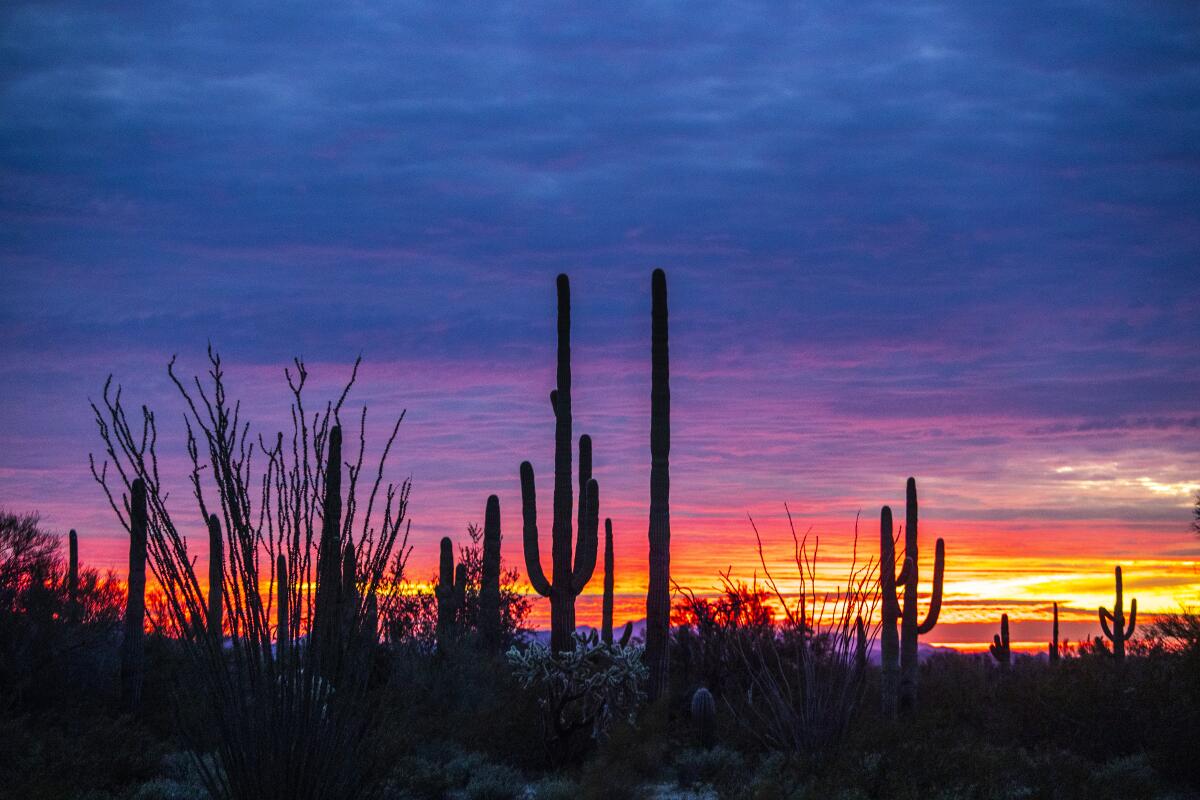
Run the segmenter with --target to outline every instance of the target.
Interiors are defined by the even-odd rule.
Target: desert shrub
[[[742,666],[740,652],[744,649],[773,638],[775,630],[774,615],[768,603],[771,595],[755,581],[750,584],[734,581],[727,572],[720,575],[720,593],[715,597],[701,597],[689,588],[676,586],[676,603],[674,607],[671,664],[674,682],[689,698],[697,686],[705,686],[717,697],[737,688],[735,679]]]
[[[642,661],[643,649],[640,645],[605,644],[594,632],[589,635],[574,634],[574,649],[557,653],[540,644],[532,644],[523,651],[515,646],[508,651],[507,658],[522,688],[535,690],[542,713],[543,742],[554,759],[559,761],[569,753],[575,734],[587,731],[593,740],[603,740],[614,720],[624,718],[632,721],[638,706],[646,697],[640,685],[649,675]]]
[[[743,784],[747,770],[746,760],[743,754],[719,745],[711,748],[687,748],[679,751],[675,756],[673,764],[678,782],[683,788],[691,788],[701,785],[713,786],[722,796],[727,796],[736,788]]]
[[[41,528],[37,513],[21,514],[0,511],[0,710],[11,713],[74,704],[92,704],[105,698],[116,662],[118,628],[125,600],[120,583],[111,572],[104,574],[85,566],[80,568],[75,606],[69,601],[66,571],[60,537]]]

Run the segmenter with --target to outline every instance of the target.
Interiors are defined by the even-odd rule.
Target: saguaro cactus
[[[665,693],[668,677],[670,608],[670,520],[669,505],[670,397],[667,287],[665,273],[659,268],[652,273],[651,400],[650,448],[651,453],[649,527],[649,568],[646,619],[646,645],[645,656],[649,674],[648,697],[653,701]]]
[[[705,748],[710,748],[716,741],[716,705],[712,694],[704,687],[698,687],[693,695],[691,705],[691,716],[700,744]]]
[[[327,443],[328,447],[322,527],[318,553],[316,594],[311,637],[325,671],[333,668],[333,644],[327,640],[335,635],[339,624],[338,603],[341,585],[343,560],[341,541],[341,456],[342,434],[340,426],[336,425],[330,429]]]
[[[219,646],[223,640],[223,544],[219,518],[213,513],[208,520],[209,542],[210,549],[208,578],[209,582],[208,603],[208,634]]]
[[[606,644],[613,644],[614,568],[612,520],[606,517],[605,522],[604,576],[603,589],[601,633],[601,640]]]
[[[439,645],[444,646],[456,636],[459,614],[465,601],[466,571],[465,565],[460,563],[456,569],[454,563],[453,545],[449,537],[442,537],[440,548],[439,581],[434,590],[437,602],[438,628]]]
[[[359,601],[356,554],[354,544],[350,541],[345,547],[342,564],[342,576],[340,597],[342,630],[341,641],[345,643],[351,642],[355,633],[355,627],[358,619]]]
[[[884,505],[881,510],[880,523],[880,555],[881,617],[880,637],[882,710],[886,716],[894,716],[897,710],[900,675],[900,641],[897,623],[902,615],[897,595],[897,587],[905,582],[906,570],[902,569],[898,576],[895,572],[895,543],[893,529],[893,517],[891,507]]]
[[[993,636],[993,642],[989,647],[989,651],[999,666],[1001,671],[1005,673],[1009,672],[1011,664],[1011,650],[1010,645],[1009,622],[1007,614],[1002,614],[1001,620],[1000,633]]]
[[[73,528],[69,533],[69,554],[67,584],[68,606],[68,621],[73,623],[79,621],[78,586],[78,540],[77,533]]]
[[[855,626],[855,664],[858,675],[860,679],[865,674],[868,660],[868,639],[865,626],[861,614],[856,617]]]
[[[291,631],[289,613],[289,586],[287,572],[287,561],[284,555],[280,554],[277,558],[276,584],[277,592],[277,656],[282,657],[284,649],[291,637]]]
[[[1052,639],[1048,647],[1049,659],[1052,663],[1060,660],[1059,637],[1059,628],[1058,609],[1057,602],[1053,602],[1053,616]]]
[[[499,498],[495,495],[490,495],[486,501],[479,599],[479,630],[482,643],[486,649],[493,651],[499,648],[501,627],[500,594],[501,530]]]
[[[1123,606],[1123,582],[1121,566],[1115,566],[1115,572],[1116,596],[1114,609],[1111,613],[1104,607],[1099,607],[1099,618],[1104,635],[1112,642],[1112,649],[1114,657],[1117,661],[1122,661],[1125,655],[1125,644],[1131,638],[1136,625],[1137,602],[1135,598],[1131,601],[1128,625],[1126,627]]]
[[[570,340],[570,290],[567,275],[559,275],[557,281],[558,308],[557,331],[557,388],[549,395],[555,418],[555,474],[553,500],[552,554],[552,578],[548,580],[541,565],[537,526],[536,493],[532,464],[524,461],[520,467],[523,521],[523,541],[527,575],[534,590],[549,599],[551,608],[551,651],[560,652],[574,647],[575,599],[590,579],[594,571],[597,553],[599,485],[591,476],[591,439],[585,435],[579,439],[580,462],[579,467],[580,498],[578,541],[572,556],[572,528],[573,492],[571,482],[572,428]]]
[[[918,637],[927,634],[935,627],[939,615],[942,599],[944,568],[944,541],[940,537],[936,542],[934,576],[929,608],[925,620],[918,623],[918,589],[919,567],[918,534],[918,509],[915,479],[911,477],[907,480],[906,493],[905,562],[905,585],[901,627],[900,692],[899,703],[902,710],[915,710],[917,702],[917,687],[919,671]]]
[[[121,692],[122,706],[129,711],[136,710],[140,704],[144,679],[144,632],[146,565],[148,521],[146,485],[139,477],[132,482],[130,496],[130,542],[127,604],[124,620],[124,636],[121,649]]]

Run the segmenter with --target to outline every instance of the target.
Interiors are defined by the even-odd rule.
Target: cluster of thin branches
[[[793,543],[792,559],[797,569],[797,587],[790,600],[767,564],[761,534],[751,518],[766,586],[778,602],[783,618],[771,638],[740,638],[733,640],[746,685],[740,698],[725,698],[735,716],[753,736],[770,749],[803,757],[817,769],[842,740],[863,696],[866,655],[877,633],[877,623],[873,624],[880,600],[877,558],[871,557],[860,563],[857,519],[849,564],[844,582],[830,589],[822,589],[819,574],[820,538],[798,535],[789,510],[787,516]]]
[[[180,379],[171,360],[167,372],[184,400],[191,487],[201,526],[219,522],[226,546],[221,574],[208,577],[222,584],[222,629],[214,636],[208,605],[187,540],[168,507],[168,494],[159,475],[156,415],[144,405],[133,422],[110,375],[100,404],[91,404],[104,448],[102,464],[91,458],[92,472],[126,531],[131,529],[132,482],[140,478],[146,485],[148,564],[161,592],[162,624],[180,635],[177,641],[190,668],[177,689],[182,705],[206,704],[210,726],[195,738],[215,745],[215,768],[205,758],[196,760],[210,791],[217,797],[358,797],[371,784],[363,746],[372,721],[366,694],[370,649],[378,643],[375,620],[393,596],[380,588],[391,565],[402,568],[409,552],[406,512],[411,482],[385,482],[385,469],[404,414],[395,421],[374,472],[364,473],[366,409],[361,410],[357,453],[352,461],[328,465],[329,444],[358,371],[358,360],[338,400],[310,413],[303,402],[308,370],[299,358],[285,374],[292,397],[290,434],[253,435],[237,401],[229,399],[220,357],[209,347],[207,378]],[[329,551],[353,554],[355,586],[339,593],[322,574],[319,554],[325,528],[338,538]],[[318,595],[343,597],[338,635],[334,644],[313,642]],[[345,490],[326,498],[327,470],[346,468]]]

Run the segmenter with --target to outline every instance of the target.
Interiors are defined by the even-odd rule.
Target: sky
[[[614,519],[619,619],[643,615],[649,475],[649,281],[652,268],[667,270],[671,320],[673,578],[706,591],[726,567],[747,580],[759,569],[751,517],[763,534],[768,563],[783,584],[793,579],[785,503],[801,532],[812,530],[836,575],[858,522],[864,546],[877,547],[879,506],[902,508],[905,477],[915,475],[921,493],[922,575],[930,575],[934,538],[947,540],[946,607],[930,641],[969,645],[988,639],[1002,610],[1013,618],[1013,639],[1036,644],[1048,635],[1047,607],[1058,600],[1070,638],[1096,634],[1096,605],[1112,603],[1114,564],[1144,613],[1200,603],[1200,539],[1188,532],[1200,461],[1200,7],[1192,3],[727,3],[481,4],[290,3],[217,11],[202,4],[9,2],[0,11],[0,505],[39,512],[52,530],[79,529],[84,563],[121,569],[127,541],[86,466],[100,443],[89,407],[108,375],[160,415],[163,468],[180,483],[171,501],[204,553],[199,517],[188,503],[181,403],[165,372],[173,353],[185,375],[203,371],[206,344],[218,348],[255,429],[270,433],[288,424],[284,367],[301,355],[314,375],[313,399],[333,397],[360,353],[365,361],[351,403],[369,405],[368,434],[375,443],[406,408],[392,474],[412,478],[412,570],[431,573],[443,534],[461,541],[491,492],[501,497],[505,560],[521,568],[518,463],[532,460],[547,516],[553,456],[554,276],[569,273],[573,296],[575,432],[593,435],[603,515]],[[599,574],[580,601],[580,622],[598,620]]]

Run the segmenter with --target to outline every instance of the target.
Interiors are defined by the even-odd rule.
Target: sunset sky
[[[922,499],[923,576],[931,575],[934,537],[947,539],[946,609],[929,642],[981,643],[1007,610],[1020,642],[1045,640],[1049,602],[1060,601],[1069,638],[1097,633],[1096,605],[1112,605],[1112,567],[1119,562],[1143,613],[1200,603],[1200,540],[1188,530],[1200,469],[1200,4],[839,4],[688,3],[518,4],[519,11],[474,4],[284,3],[234,15],[159,4],[10,3],[0,11],[0,505],[39,512],[52,530],[79,529],[84,562],[121,569],[128,543],[86,467],[99,442],[89,407],[109,375],[159,413],[164,470],[177,481],[172,508],[204,540],[187,492],[180,401],[165,374],[172,353],[189,375],[203,369],[206,342],[218,347],[255,429],[271,433],[287,424],[286,364],[303,355],[316,381],[311,399],[331,397],[360,353],[365,361],[351,405],[366,403],[375,442],[406,408],[393,477],[412,476],[413,568],[431,572],[441,535],[463,538],[491,492],[501,497],[505,560],[521,568],[518,463],[529,458],[537,471],[547,558],[553,449],[554,275],[572,279],[576,433],[592,434],[604,515],[615,521],[620,618],[643,616],[649,476],[649,282],[653,267],[667,270],[671,319],[673,577],[698,591],[716,586],[718,569],[749,579],[758,565],[751,515],[782,578],[791,545],[783,506],[820,540],[835,573],[859,512],[864,547],[877,553],[879,506],[890,502],[901,518],[905,477],[916,476]],[[583,598],[580,622],[598,621],[598,596]]]

